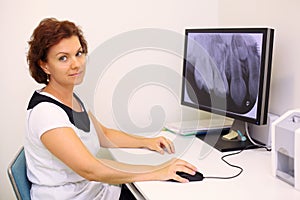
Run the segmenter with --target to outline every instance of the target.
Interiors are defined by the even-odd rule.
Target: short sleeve
[[[31,110],[28,119],[28,126],[32,133],[36,135],[39,139],[41,137],[43,133],[52,129],[63,127],[70,127],[72,128],[73,126],[64,110],[58,106],[52,103],[47,102],[43,102],[41,103],[40,103]]]

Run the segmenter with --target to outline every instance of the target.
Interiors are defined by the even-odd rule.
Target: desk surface
[[[131,187],[136,189],[136,195],[142,195],[144,199],[158,200],[163,199],[187,199],[191,200],[196,199],[220,199],[224,200],[228,199],[232,200],[239,199],[247,200],[260,199],[266,199],[279,200],[286,199],[291,200],[296,199],[300,200],[300,192],[290,185],[280,180],[272,175],[271,167],[271,153],[263,149],[257,149],[253,150],[246,150],[237,155],[227,157],[226,160],[235,165],[242,167],[244,171],[240,176],[232,179],[205,179],[201,182],[179,183],[160,181],[137,182],[130,184]],[[159,164],[168,160],[171,158],[176,157],[186,160],[195,165],[204,176],[232,176],[239,172],[239,170],[231,167],[221,160],[222,155],[229,153],[222,153],[212,148],[202,141],[192,136],[185,137],[166,132],[159,133],[165,136],[172,140],[175,146],[176,153],[172,155],[167,154],[163,155],[143,149],[109,149],[115,160],[133,164]]]

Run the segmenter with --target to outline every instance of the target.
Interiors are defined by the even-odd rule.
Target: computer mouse
[[[190,182],[197,181],[202,181],[204,178],[203,174],[197,171],[196,171],[195,175],[193,175],[183,172],[178,171],[177,173],[176,171],[176,174],[184,178],[189,180]],[[177,182],[179,181],[176,181],[172,179],[168,181]]]

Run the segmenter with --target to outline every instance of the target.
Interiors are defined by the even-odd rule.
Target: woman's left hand
[[[145,147],[151,150],[159,152],[160,154],[164,154],[165,150],[166,151],[170,154],[175,153],[175,151],[174,144],[168,139],[162,136],[158,136],[160,137],[150,138],[146,138],[146,142]]]

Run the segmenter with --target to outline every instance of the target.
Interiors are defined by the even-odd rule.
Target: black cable
[[[243,168],[239,166],[235,165],[232,164],[225,160],[225,157],[232,156],[232,155],[236,155],[242,152],[245,149],[240,150],[240,151],[228,154],[225,155],[221,157],[222,161],[223,161],[228,165],[232,167],[240,169],[240,171],[236,174],[232,176],[225,177],[211,176],[204,176],[204,178],[215,179],[230,179],[234,178],[238,176],[243,172]]]
[[[238,173],[232,176],[223,177],[213,176],[205,176],[202,178],[211,179],[230,179],[234,178],[238,176],[243,172],[243,168],[239,166],[232,164],[225,160],[225,158],[231,156],[239,154],[245,150],[254,146],[256,146],[258,148],[263,148],[267,150],[267,151],[271,151],[271,149],[269,149],[269,148],[265,146],[264,146],[251,145],[247,146],[243,149],[239,151],[232,153],[231,153],[224,155],[221,157],[222,161],[223,161],[228,165],[234,168],[236,168],[240,170]]]
[[[245,130],[248,138],[252,144],[253,145],[249,145],[239,151],[232,153],[227,154],[221,157],[222,161],[223,161],[228,165],[234,168],[236,168],[240,170],[238,173],[232,176],[225,177],[211,176],[205,176],[202,178],[219,179],[230,179],[234,178],[238,176],[243,172],[243,168],[239,166],[232,164],[225,160],[226,157],[235,155],[239,154],[245,150],[249,148],[254,148],[258,149],[259,148],[263,148],[267,150],[267,151],[271,151],[271,147],[270,149],[267,145],[262,145],[255,142],[254,141],[250,136],[248,129],[248,126],[246,121],[245,126]]]

